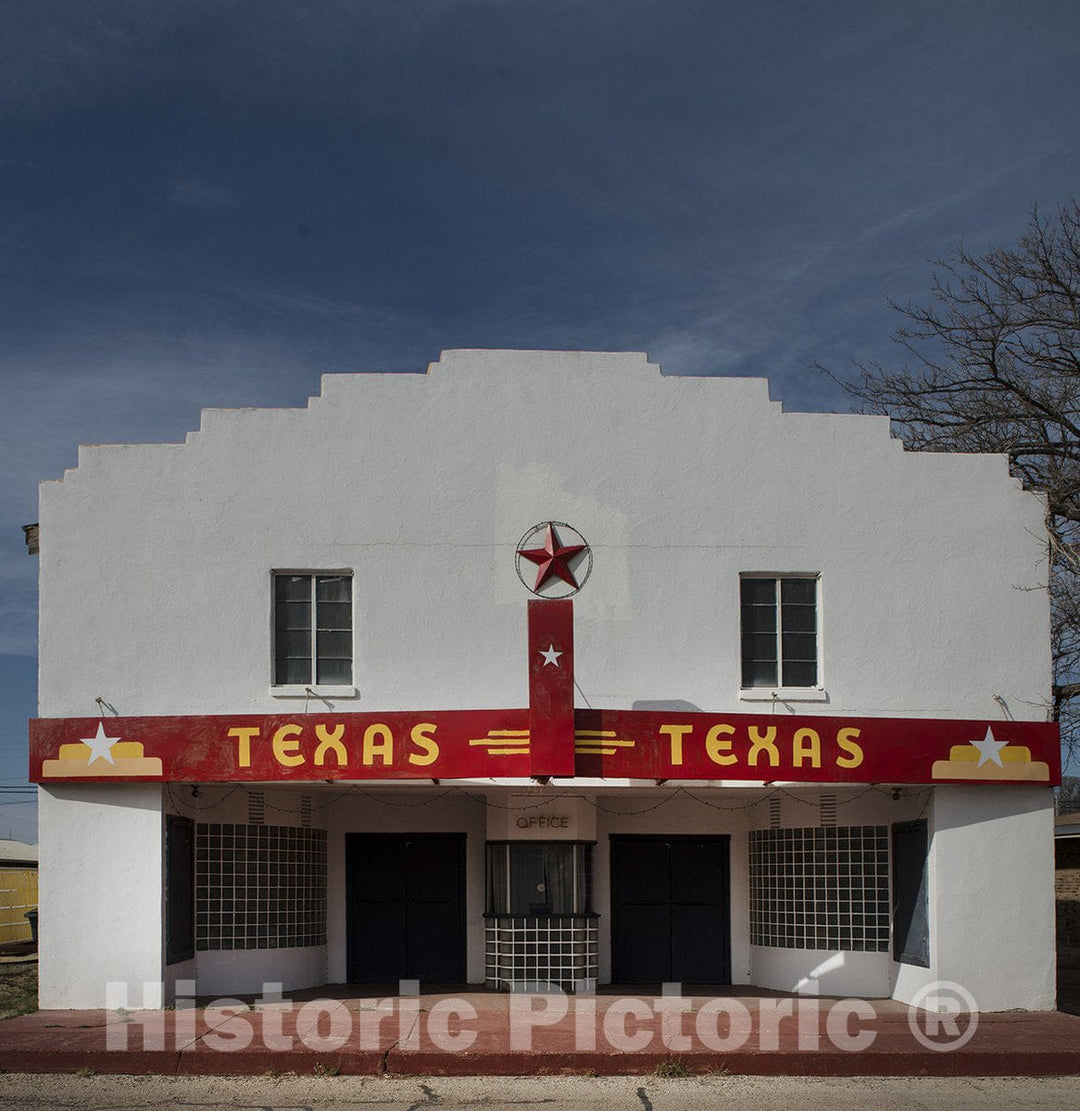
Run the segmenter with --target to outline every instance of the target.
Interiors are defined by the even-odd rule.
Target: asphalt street
[[[548,1106],[585,1111],[686,1111],[707,1106],[732,1111],[798,1108],[802,1111],[938,1111],[981,1111],[985,1109],[1080,1109],[1080,1080],[1074,1077],[1029,1079],[975,1078],[774,1078],[717,1076],[677,1079],[643,1077],[451,1078],[413,1079],[301,1076],[242,1078],[192,1077],[136,1077],[8,1074],[0,1076],[0,1111],[133,1111],[168,1107],[194,1111],[343,1111],[368,1108],[389,1111],[481,1109],[488,1111]]]

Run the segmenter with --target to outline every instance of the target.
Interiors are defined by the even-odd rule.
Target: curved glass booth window
[[[554,986],[566,991],[595,991],[597,972],[597,917],[592,910],[592,843],[515,841],[487,843],[486,987],[514,991],[541,991]]]

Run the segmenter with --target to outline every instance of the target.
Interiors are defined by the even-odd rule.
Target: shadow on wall
[[[974,791],[967,785],[947,785],[934,788],[939,792],[943,790],[957,793],[957,804],[935,812],[934,828],[938,833],[956,829],[963,830],[971,826],[973,821],[983,817],[979,810],[986,796],[980,794],[977,787]],[[996,792],[994,796],[993,820],[998,821],[1042,811],[1046,808],[1050,792],[1049,788],[1034,785],[1030,788],[1013,787],[1007,792]]]
[[[674,699],[672,700],[641,700],[632,702],[632,710],[639,711],[692,712],[703,712],[700,706],[685,700]]]

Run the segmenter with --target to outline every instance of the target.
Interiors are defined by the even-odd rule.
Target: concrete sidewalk
[[[0,1022],[0,1070],[26,1072],[92,1071],[103,1074],[334,1075],[664,1075],[706,1074],[867,1076],[1080,1076],[1080,1017],[1058,1013],[1015,1012],[937,1017],[890,1000],[801,999],[747,988],[693,988],[693,994],[668,995],[636,988],[606,989],[596,996],[516,995],[450,988],[400,995],[397,985],[348,985],[295,993],[281,1001],[252,1000],[163,1011],[43,1011]]]

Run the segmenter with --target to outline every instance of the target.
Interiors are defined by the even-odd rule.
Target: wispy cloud
[[[240,199],[234,191],[226,187],[194,178],[173,181],[168,194],[169,202],[182,208],[195,209],[213,212],[235,209],[240,206]]]
[[[942,195],[933,196],[924,203],[892,212],[883,220],[863,229],[856,237],[862,241],[901,231],[907,231],[950,209],[964,205],[1021,172],[1049,158],[1070,153],[1070,148],[1064,143],[1036,143],[1033,149],[1002,164],[991,162],[990,166],[962,188],[947,191]]]

